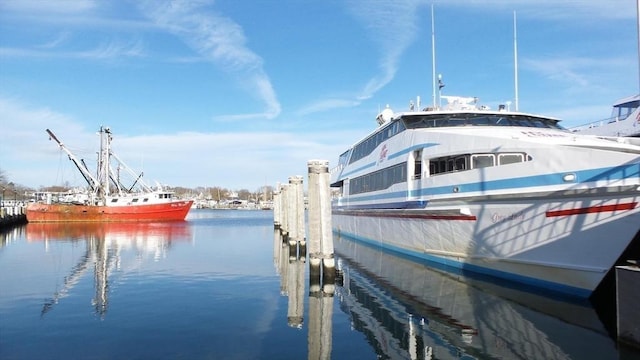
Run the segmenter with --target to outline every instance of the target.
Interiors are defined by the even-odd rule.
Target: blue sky
[[[287,181],[289,176],[307,176],[307,160],[324,159],[334,166],[340,153],[376,127],[375,116],[387,103],[396,111],[406,110],[410,101],[420,95],[423,104],[432,103],[431,4],[435,8],[436,66],[444,81],[443,95],[475,96],[492,109],[507,101],[514,102],[513,13],[517,14],[519,110],[561,118],[566,128],[608,117],[614,100],[638,93],[638,47],[636,1],[466,0],[427,1],[409,0],[186,0],[182,1],[0,0],[0,167],[11,182],[32,187],[66,184],[83,185],[84,180],[45,132],[49,127],[76,155],[93,165],[99,141],[96,133],[101,125],[109,126],[114,134],[113,150],[135,170],[144,172],[144,181],[184,187],[213,186],[250,190]]]

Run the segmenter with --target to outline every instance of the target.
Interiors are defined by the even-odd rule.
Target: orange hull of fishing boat
[[[190,200],[188,201],[177,201],[158,204],[118,206],[94,206],[67,204],[51,204],[33,203],[28,205],[26,211],[27,222],[133,222],[156,221],[179,221],[184,220],[194,202]]]

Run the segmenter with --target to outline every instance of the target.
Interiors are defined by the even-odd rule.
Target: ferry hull
[[[91,206],[67,204],[51,204],[33,203],[28,205],[26,211],[27,222],[134,222],[157,221],[179,221],[184,220],[192,205],[193,201],[188,201],[177,201],[168,203],[144,205],[116,206]]]
[[[634,238],[640,235],[640,195],[631,194],[625,197],[597,198],[575,198],[562,201],[545,199],[525,201],[501,201],[467,204],[460,208],[429,206],[423,209],[403,210],[334,210],[332,218],[334,231],[345,237],[391,251],[411,256],[420,260],[485,274],[534,287],[581,298],[589,297]]]

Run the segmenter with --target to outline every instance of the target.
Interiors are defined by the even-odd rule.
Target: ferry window
[[[459,171],[468,169],[468,157],[464,156],[460,156],[455,159],[455,170]]]
[[[402,117],[402,124],[411,129],[422,128],[447,127],[467,125],[480,126],[514,126],[525,127],[546,128],[565,129],[559,125],[557,120],[549,118],[539,117],[523,114],[497,114],[493,113],[481,114],[471,114],[465,114],[445,115],[441,114],[427,115],[409,115]]]
[[[475,154],[471,156],[471,164],[473,169],[478,168],[490,167],[495,165],[495,156],[492,154]]]
[[[338,163],[343,166],[347,164],[347,161],[350,154],[350,152],[349,150],[340,155],[340,157]]]
[[[495,124],[499,126],[513,126],[513,124],[511,120],[506,117],[499,117],[498,119],[497,117]]]
[[[617,111],[618,112],[613,114],[613,117],[617,117],[619,121],[620,120],[623,120],[627,118],[634,111],[640,106],[640,101],[636,100],[628,103],[622,104],[613,109],[615,113],[616,109]]]
[[[477,126],[485,126],[490,125],[489,117],[485,116],[476,116],[478,117],[473,117],[471,120],[471,124]]]
[[[452,117],[448,119],[447,127],[448,126],[462,126],[466,125],[466,119],[464,118],[454,118]]]
[[[463,171],[475,168],[491,167],[496,165],[496,158],[499,165],[503,165],[527,161],[532,161],[532,157],[530,155],[523,153],[504,153],[490,154],[465,154],[454,156],[448,156],[431,159],[429,161],[429,176],[450,173],[459,171]]]
[[[498,161],[499,165],[503,165],[515,163],[524,162],[524,155],[520,153],[505,153],[503,154],[498,154]]]
[[[421,178],[422,168],[422,158],[421,160],[422,154],[422,150],[418,150],[414,151],[414,169],[413,178],[415,179],[419,179]]]
[[[449,172],[455,171],[455,160],[453,158],[449,158],[447,161],[447,166],[446,171]]]
[[[407,168],[406,163],[400,163],[378,171],[355,178],[350,180],[349,193],[352,194],[356,194],[386,189],[392,185],[398,183],[405,182],[407,178],[407,173],[406,175]]]

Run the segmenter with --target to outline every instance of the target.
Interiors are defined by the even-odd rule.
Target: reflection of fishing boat
[[[380,357],[387,358],[437,359],[482,358],[519,359],[576,359],[591,358],[594,353],[601,358],[617,358],[615,342],[610,338],[593,309],[583,303],[567,302],[498,286],[485,281],[439,271],[369,246],[339,237],[334,240],[338,264],[344,276],[343,286],[336,289],[342,310],[351,316],[353,327],[364,334]]]
[[[125,243],[140,239],[164,242],[179,241],[187,241],[190,237],[190,229],[187,223],[175,222],[122,222],[112,223],[84,222],[76,223],[28,223],[25,228],[27,241],[58,241],[81,240],[95,238],[111,241],[122,239]]]
[[[56,289],[52,297],[45,300],[41,314],[42,316],[51,311],[60,300],[68,296],[89,269],[93,269],[95,293],[92,302],[96,313],[102,317],[106,314],[108,308],[109,282],[110,274],[123,267],[121,258],[124,252],[131,250],[135,253],[136,263],[140,262],[145,253],[155,260],[164,258],[173,241],[189,241],[190,233],[187,223],[176,222],[134,223],[103,223],[87,222],[66,224],[58,223],[30,223],[25,226],[26,238],[29,242],[44,242],[48,250],[52,247],[52,243],[70,241],[81,243],[85,243],[86,248],[84,253],[71,268],[60,287]]]
[[[101,127],[100,131],[101,141],[96,177],[89,171],[83,161],[79,161],[56,137],[48,128],[47,133],[59,144],[60,148],[66,152],[88,183],[88,189],[68,197],[55,199],[49,196],[36,203],[30,203],[27,207],[26,214],[28,222],[63,222],[86,221],[112,222],[133,221],[157,221],[184,220],[193,202],[192,200],[182,200],[175,198],[174,193],[163,189],[159,184],[155,189],[144,183],[141,178],[142,174],[136,176],[111,150],[111,142],[112,136],[110,129]],[[134,177],[133,184],[127,187],[122,183],[121,170],[127,170]],[[112,159],[119,164],[114,169],[111,164]]]
[[[478,105],[475,98],[446,97],[449,103],[445,108],[429,108],[394,114],[390,109],[385,109],[378,118],[379,127],[340,156],[337,167],[332,170],[331,185],[340,191],[333,204],[332,221],[334,230],[341,234],[409,255],[421,260],[486,274],[535,287],[579,297],[589,297],[640,231],[640,146],[573,134],[561,128],[555,118],[510,111],[506,107],[493,111]]]

